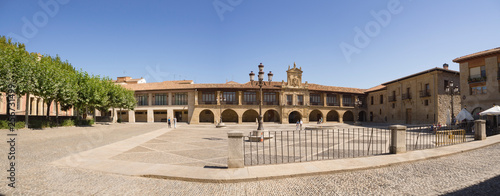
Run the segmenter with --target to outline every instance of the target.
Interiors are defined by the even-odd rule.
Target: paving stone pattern
[[[309,176],[273,179],[258,181],[234,183],[210,183],[155,179],[120,175],[73,168],[52,166],[51,162],[76,153],[120,141],[164,127],[164,124],[137,124],[102,125],[82,128],[62,128],[39,130],[21,130],[19,136],[16,181],[17,189],[7,188],[6,172],[2,172],[0,180],[0,193],[8,195],[438,195],[442,194],[459,195],[500,195],[500,144],[476,150],[440,158],[396,165],[382,168]],[[196,161],[185,160],[191,152],[187,151],[185,155],[181,155],[173,149],[156,145],[165,141],[178,141],[196,149],[203,149],[206,141],[222,142],[225,140],[208,140],[202,138],[221,138],[230,129],[212,129],[208,126],[188,126],[194,130],[206,130],[206,134],[186,132],[193,140],[180,137],[159,137],[120,155],[146,152],[165,153],[176,155],[182,160],[168,160],[178,163],[197,165],[201,161],[218,163],[218,157],[200,158]],[[0,144],[0,154],[6,154],[8,149],[5,141]],[[6,158],[2,160],[2,170],[7,171]],[[0,134],[6,135],[7,130],[0,130]],[[214,149],[224,150],[219,147],[208,147]]]

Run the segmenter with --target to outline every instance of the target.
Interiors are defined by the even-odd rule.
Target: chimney
[[[449,65],[445,63],[444,65],[443,63],[443,69],[448,70],[449,66]]]

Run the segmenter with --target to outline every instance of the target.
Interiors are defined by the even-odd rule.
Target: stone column
[[[195,88],[194,95],[194,105],[198,105],[198,97],[199,95],[197,90]]]
[[[148,106],[152,106],[153,105],[152,101],[153,103],[152,94],[153,93],[149,93],[147,94],[148,96]]]
[[[242,99],[243,95],[242,97],[243,92],[242,91],[238,91],[238,105],[242,105]]]
[[[154,122],[154,113],[153,109],[147,109],[147,122],[150,123]]]
[[[486,121],[484,120],[475,120],[474,130],[475,134],[475,140],[485,140],[486,138],[486,124],[485,126]]]
[[[173,99],[171,91],[170,93],[169,91],[167,99],[168,101],[168,105],[172,105],[172,99]]]
[[[244,166],[244,158],[243,145],[243,141],[244,133],[241,131],[232,131],[228,132],[228,168],[243,168]]]
[[[395,154],[404,153],[406,152],[406,126],[398,125],[392,125],[388,128],[391,130],[391,140],[390,147],[389,149],[391,154]]]
[[[325,107],[327,107],[327,93],[322,93],[322,99],[324,108]]]
[[[343,94],[338,94],[339,100],[339,107],[343,107]]]
[[[220,105],[220,98],[219,100],[221,92],[222,91],[216,91],[216,97],[217,105]]]
[[[127,122],[131,123],[135,123],[135,111],[134,110],[130,110],[128,111],[128,115],[129,121]]]

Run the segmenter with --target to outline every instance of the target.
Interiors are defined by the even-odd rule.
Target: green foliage
[[[71,119],[66,119],[68,120],[64,120],[61,124],[61,126],[75,126],[75,121]]]
[[[90,126],[94,124],[94,120],[92,119],[88,120],[79,120],[75,121],[77,126]]]
[[[121,123],[122,121],[121,117],[120,119],[119,117],[117,120],[118,123]]]
[[[8,124],[8,121],[7,120],[4,120],[0,121],[0,129],[8,129],[10,128]],[[21,129],[25,127],[25,123],[22,121],[18,121],[17,123],[16,121],[15,128],[16,129]]]
[[[58,125],[54,122],[53,122],[45,120],[30,120],[29,123],[29,128],[40,129],[56,127]]]

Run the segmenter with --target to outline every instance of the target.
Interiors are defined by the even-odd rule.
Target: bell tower
[[[303,70],[302,72],[301,67],[299,68],[297,68],[295,62],[293,68],[288,67],[287,74],[287,86],[290,87],[301,87],[302,85],[302,76]]]

